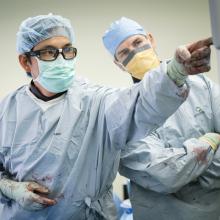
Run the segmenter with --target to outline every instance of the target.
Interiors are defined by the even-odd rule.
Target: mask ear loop
[[[116,60],[114,60],[114,62],[121,70],[130,74],[132,78],[132,74],[127,71],[127,70],[122,63],[121,63]]]
[[[116,60],[114,60],[114,63],[123,71],[127,71],[123,64],[119,62]]]

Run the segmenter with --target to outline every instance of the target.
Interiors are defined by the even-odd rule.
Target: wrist
[[[177,62],[175,58],[173,58],[167,65],[167,73],[170,79],[178,86],[182,86],[184,84],[187,77],[187,74],[184,69],[183,65]]]
[[[203,136],[198,139],[209,144],[211,148],[215,151],[217,150],[218,146],[220,143],[220,135],[219,135],[215,133],[208,133]]]

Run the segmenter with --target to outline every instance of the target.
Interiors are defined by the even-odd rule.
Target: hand
[[[47,198],[43,195],[48,195],[49,191],[46,187],[42,186],[37,183],[33,182],[18,182],[7,179],[4,179],[0,180],[0,189],[3,194],[7,197],[14,200],[20,204],[24,209],[29,210],[39,210],[44,208],[48,206],[56,205],[56,201],[52,199]]]
[[[209,144],[212,148],[214,151],[218,148],[218,145],[220,145],[220,135],[217,133],[206,133],[205,135],[199,138],[200,140],[205,142]]]
[[[211,51],[210,47],[213,43],[211,38],[206,38],[208,39],[201,40],[191,44],[184,46],[182,46],[178,47],[175,53],[175,57],[178,63],[182,64],[184,70],[183,74],[188,75],[192,75],[209,71],[210,69],[210,57]]]
[[[210,47],[213,43],[212,38],[208,38],[188,45],[180,46],[176,49],[174,57],[168,64],[167,67],[167,72],[170,78],[179,86],[183,85],[187,76],[187,75],[191,75],[198,74],[204,72],[206,72],[210,70],[210,56],[211,52]]]
[[[207,148],[201,147],[195,147],[193,150],[193,151],[196,156],[196,160],[201,163],[206,164],[207,164],[208,160],[207,162],[207,155],[209,151]]]

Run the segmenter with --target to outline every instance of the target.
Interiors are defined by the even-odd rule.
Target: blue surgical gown
[[[0,219],[9,220],[15,219],[30,220],[78,220],[109,219],[108,209],[105,201],[111,199],[110,187],[117,173],[120,156],[120,150],[126,143],[143,137],[154,128],[164,122],[184,101],[188,90],[187,85],[179,88],[170,80],[166,73],[166,63],[163,63],[159,68],[146,75],[142,82],[130,88],[116,89],[89,84],[81,80],[75,80],[73,87],[67,93],[62,101],[44,111],[30,97],[27,93],[27,86],[23,86],[10,94],[0,103],[0,162],[6,171],[10,173],[16,181],[34,181],[47,187],[51,192],[49,197],[57,200],[57,204],[39,211],[26,211],[14,201],[10,200],[4,203]]]
[[[207,219],[214,220],[219,220],[220,214],[220,148],[214,153],[206,143],[201,142],[198,138],[206,133],[213,132],[220,133],[220,87],[202,74],[198,76],[191,76],[187,81],[191,88],[189,96],[185,102],[180,107],[164,124],[150,135],[143,139],[136,142],[128,143],[126,147],[122,152],[119,172],[132,180],[131,187],[131,200],[134,211],[134,219],[141,220],[153,220],[157,219],[164,220],[203,220]],[[208,150],[204,161],[198,159],[195,148],[201,147]]]

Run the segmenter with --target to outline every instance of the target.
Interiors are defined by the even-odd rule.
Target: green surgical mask
[[[69,60],[65,60],[60,54],[57,59],[54,61],[44,61],[37,59],[39,71],[39,75],[38,76],[34,81],[36,81],[44,88],[50,92],[55,93],[59,93],[68,90],[71,86],[73,82],[75,73],[75,59]]]

